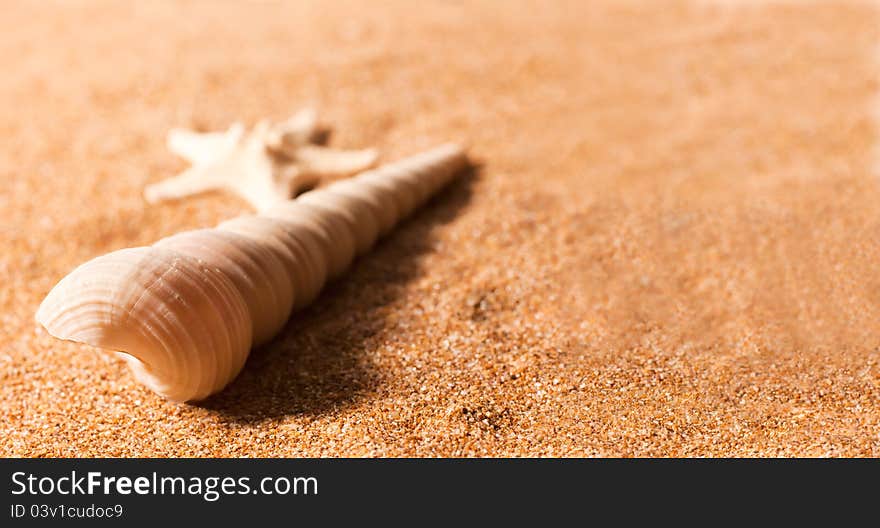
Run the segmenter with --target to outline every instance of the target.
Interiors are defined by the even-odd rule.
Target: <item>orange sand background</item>
[[[880,455],[880,195],[871,163],[880,15],[865,3],[815,2],[737,7],[703,2],[231,2],[5,3],[0,21],[0,138],[0,417],[0,454],[23,456],[575,455]],[[244,211],[244,203],[220,194],[148,208],[141,189],[185,167],[164,147],[164,134],[172,125],[221,130],[237,119],[282,118],[311,102],[334,129],[331,144],[344,147],[376,146],[391,160],[446,140],[466,141],[483,168],[451,188],[369,254],[269,345],[253,354],[243,373],[226,391],[197,407],[166,402],[136,384],[120,359],[83,346],[55,341],[34,327],[33,312],[52,285],[80,262],[118,248],[146,244],[184,229],[211,225]]]

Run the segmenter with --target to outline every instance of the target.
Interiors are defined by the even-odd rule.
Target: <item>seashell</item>
[[[260,243],[240,234],[219,229],[202,229],[180,233],[158,241],[153,247],[169,249],[194,258],[216,269],[229,278],[245,299],[253,324],[252,332],[254,345],[263,344],[273,337],[284,325],[289,317],[294,296],[294,286],[285,265],[271,249]]]
[[[327,277],[326,252],[324,248],[333,243],[326,232],[313,230],[294,222],[285,222],[263,216],[243,216],[218,224],[217,230],[232,232],[247,237],[252,241],[260,244],[282,261],[289,281],[295,293],[293,307],[300,308],[312,302],[326,281]],[[318,234],[323,234],[323,238],[319,238]]]
[[[55,286],[40,306],[35,318],[53,335],[64,339],[124,352],[138,380],[154,391],[174,400],[199,400],[222,388],[243,366],[252,340],[251,319],[245,299],[225,274],[197,259],[168,249],[153,247],[140,247],[119,250],[92,260],[80,266]]]
[[[332,213],[328,214],[327,209],[318,207],[307,203],[302,203],[298,199],[274,206],[262,212],[260,216],[273,219],[277,222],[286,222],[293,225],[308,226],[313,233],[320,234],[319,239],[323,246],[322,254],[328,279],[335,279],[347,269],[354,257],[355,249],[354,233],[349,229],[346,220]]]
[[[76,268],[51,290],[38,309],[36,320],[54,337],[121,352],[140,382],[164,397],[179,401],[200,400],[222,389],[238,375],[252,347],[266,342],[279,332],[292,312],[312,302],[326,282],[340,276],[357,256],[367,251],[379,238],[468,165],[463,149],[448,145],[370,171],[285,202],[274,202],[259,213],[221,222],[216,228],[183,232],[158,241],[154,246],[124,249],[95,258]]]

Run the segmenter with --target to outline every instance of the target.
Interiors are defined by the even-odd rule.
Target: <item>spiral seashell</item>
[[[36,320],[54,337],[121,352],[140,382],[164,397],[179,401],[199,400],[221,390],[239,374],[252,347],[267,342],[279,332],[291,314],[314,300],[326,282],[340,276],[356,257],[366,252],[376,241],[453,178],[468,163],[463,150],[455,145],[446,145],[305,194],[297,199],[274,204],[257,214],[232,219],[212,228],[184,232],[163,239],[148,247],[122,249],[86,262],[61,280],[49,293],[37,311]]]

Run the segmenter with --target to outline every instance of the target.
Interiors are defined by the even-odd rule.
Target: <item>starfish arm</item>
[[[244,132],[243,124],[237,123],[224,132],[201,133],[185,129],[171,129],[167,136],[167,146],[173,152],[194,164],[204,164],[216,161],[232,148],[240,139]]]
[[[284,144],[303,144],[311,142],[318,129],[317,111],[313,108],[309,107],[301,110],[286,120],[275,127],[275,132],[279,134]]]
[[[296,162],[304,173],[309,173],[324,177],[343,177],[363,171],[375,165],[379,155],[375,149],[353,150],[342,150],[312,145],[301,146],[296,151]]]
[[[292,186],[299,182],[300,176],[295,167],[276,165],[269,160],[261,161],[256,161],[251,163],[240,165],[238,171],[231,171],[223,178],[222,187],[243,199],[251,205],[256,211],[263,211],[279,203],[290,199],[293,195]]]
[[[267,134],[265,143],[268,149],[276,153],[292,157],[299,146],[317,142],[323,131],[318,125],[317,114],[314,108],[305,108],[283,122],[273,125]]]
[[[177,199],[217,189],[223,187],[223,183],[213,176],[210,166],[194,166],[177,175],[146,187],[144,193],[145,199],[150,203],[155,203],[160,201]]]

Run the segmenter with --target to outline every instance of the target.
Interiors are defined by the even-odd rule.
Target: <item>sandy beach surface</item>
[[[566,1],[400,2],[26,2],[5,4],[0,22],[0,180],[0,456],[879,456],[880,452],[880,195],[874,168],[880,40],[880,13],[867,2]],[[144,245],[184,229],[211,226],[248,210],[244,202],[220,193],[151,207],[144,202],[141,189],[187,166],[164,147],[165,132],[175,126],[222,130],[235,120],[281,119],[311,103],[333,129],[330,145],[353,148],[376,146],[389,161],[449,140],[465,142],[478,166],[403,225],[291,322],[276,340],[253,353],[243,373],[227,390],[197,406],[166,402],[137,384],[117,356],[48,337],[32,320],[38,304],[56,282],[83,261],[122,247]]]

